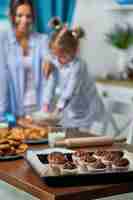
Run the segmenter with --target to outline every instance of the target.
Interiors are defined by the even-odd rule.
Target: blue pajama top
[[[12,28],[9,31],[0,33],[0,121],[4,120],[4,116],[5,112],[10,112],[19,117],[24,115],[24,101],[25,79],[25,75],[24,71],[22,49],[18,42],[17,42],[14,30]],[[30,34],[29,43],[29,47],[32,52],[32,67],[33,71],[34,81],[33,83],[35,88],[36,100],[38,109],[41,109],[43,102],[45,98],[50,102],[50,98],[49,93],[45,95],[44,89],[47,83],[48,85],[49,83],[45,81],[45,79],[42,68],[42,63],[44,62],[46,53],[48,49],[48,39],[46,35],[34,32]],[[47,84],[47,88],[49,92],[49,87]]]

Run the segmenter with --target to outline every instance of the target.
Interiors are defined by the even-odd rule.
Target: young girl
[[[53,65],[46,65],[44,70],[45,74],[48,78],[49,85],[51,83],[51,89],[47,92],[50,93],[51,91],[51,97],[58,96],[58,100],[56,104],[56,107],[54,111],[51,115],[53,117],[56,115],[61,113],[61,119],[60,123],[63,127],[70,128],[89,128],[93,122],[101,119],[104,113],[104,108],[103,104],[100,99],[96,90],[95,83],[92,77],[89,75],[86,63],[78,56],[78,51],[80,38],[84,37],[84,32],[79,28],[73,30],[69,30],[66,25],[63,25],[58,19],[54,19],[51,24],[55,31],[52,35],[49,46],[51,54],[50,55]],[[44,108],[48,107],[49,103],[45,101]]]

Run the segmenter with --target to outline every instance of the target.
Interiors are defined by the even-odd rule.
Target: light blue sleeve
[[[48,104],[51,105],[52,103],[53,98],[54,96],[57,80],[57,72],[56,68],[55,68],[48,79],[46,79],[46,78],[43,72],[42,71],[43,76],[42,81],[43,88],[42,97],[42,107],[44,104]],[[44,61],[48,61],[54,64],[54,60],[52,55],[51,54],[49,47],[49,37],[47,35],[43,34],[42,33],[41,45],[40,43],[41,47],[41,65],[44,65],[42,64],[46,62]]]
[[[4,36],[3,38],[4,34],[5,33],[1,33],[0,36],[0,121],[3,121],[4,119],[4,114],[6,111],[8,104],[8,75],[6,61],[6,56],[7,56],[5,51]]]
[[[51,53],[49,47],[49,37],[45,34],[41,34],[41,42],[40,40],[41,45],[40,43],[41,49],[40,47],[41,54],[41,58],[42,64],[47,60],[48,60],[52,62],[52,58]]]
[[[48,104],[50,105],[52,101],[53,98],[56,85],[56,77],[55,72],[51,73],[51,74],[48,79],[45,76],[43,72],[42,73],[42,77],[43,75],[42,82],[43,91],[42,94],[42,107],[44,104]],[[42,47],[40,48],[41,54],[41,66],[43,69],[43,63],[44,65],[45,61],[50,61],[52,64],[52,58],[49,48],[49,39],[47,35],[43,34],[41,34],[41,39],[40,43],[41,42],[40,46]]]
[[[44,80],[43,89],[43,104],[47,104],[51,105],[52,101],[52,100],[54,96],[56,85],[56,79],[54,71],[49,77],[49,78]]]
[[[67,102],[68,101],[70,100],[78,85],[79,78],[78,80],[78,78],[80,74],[80,68],[81,70],[80,62],[76,61],[78,62],[73,63],[71,69],[71,73],[69,79],[67,81],[65,89],[63,90],[61,95],[58,101],[57,107],[62,109],[63,108],[64,108]]]

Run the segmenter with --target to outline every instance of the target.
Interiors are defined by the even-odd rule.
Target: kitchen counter
[[[101,84],[105,84],[115,86],[120,86],[124,87],[133,88],[133,80],[116,80],[102,79],[97,79],[96,82]]]
[[[132,186],[133,182],[122,182],[115,184],[106,184],[80,186],[66,187],[50,187],[45,184],[26,161],[25,159],[22,159],[14,161],[9,161],[1,162],[0,165],[0,178],[5,181],[12,185],[13,185],[37,197],[42,200],[44,199],[51,200],[80,200],[84,199],[85,200],[92,199],[119,194],[130,192],[133,192],[133,188]],[[132,151],[133,147],[132,145],[121,144],[119,147],[122,148],[129,150],[127,151]],[[40,145],[40,148],[47,148],[47,146],[45,145]],[[112,145],[111,147],[107,147],[110,148],[114,148]]]

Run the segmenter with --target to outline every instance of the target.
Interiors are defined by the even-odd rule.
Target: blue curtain
[[[62,20],[64,22],[68,22],[70,25],[74,11],[75,6],[76,2],[76,0],[34,0],[36,11],[37,18],[36,25],[38,31],[41,32],[49,33],[50,30],[48,26],[48,21],[54,16],[59,16]]]
[[[0,19],[3,18],[7,18],[8,12],[9,0],[0,0]]]

